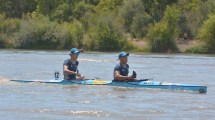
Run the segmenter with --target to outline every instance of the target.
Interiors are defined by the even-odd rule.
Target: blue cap
[[[71,52],[70,55],[73,54],[77,56],[78,56],[80,52],[79,52],[77,48],[73,48],[69,51]]]
[[[120,58],[125,56],[129,56],[129,53],[124,52],[120,52],[118,56]]]

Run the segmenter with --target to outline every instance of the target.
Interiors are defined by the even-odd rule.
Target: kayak
[[[206,93],[207,91],[207,86],[196,85],[190,84],[175,83],[163,82],[159,82],[151,80],[146,79],[133,81],[123,82],[111,81],[95,79],[79,80],[58,80],[52,79],[54,80],[9,80],[11,81],[18,82],[22,82],[26,83],[31,82],[48,83],[61,84],[67,85],[74,84],[91,85],[104,85],[115,86],[124,87],[141,88],[150,88],[155,89],[153,88],[160,89],[175,90],[179,90],[192,91],[200,93]]]

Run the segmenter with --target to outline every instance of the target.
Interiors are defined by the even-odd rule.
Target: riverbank
[[[201,40],[191,39],[181,39],[181,38],[177,40],[177,42],[178,48],[180,53],[195,53],[195,51],[193,52],[189,50],[191,49],[199,46],[203,46],[204,44]],[[131,40],[137,48],[138,50],[147,52],[149,50],[147,50],[149,46],[148,45],[146,40],[144,39],[139,40],[133,39],[135,40]],[[171,52],[170,50],[169,52]]]
[[[201,40],[191,39],[186,39],[188,40],[182,39],[178,39],[177,42],[178,47],[179,51],[179,53],[198,53],[196,54],[202,53],[197,51],[199,50],[192,50],[194,49],[198,49],[198,47],[204,46],[204,44]],[[149,47],[146,40],[144,39],[128,39],[136,48],[135,50],[131,50],[128,52],[132,51],[130,52],[136,52],[151,53],[149,49]],[[1,50],[30,50],[39,51],[42,49],[0,49]],[[88,51],[93,52],[102,52],[100,51],[92,51],[85,49],[78,49],[82,52]],[[57,51],[55,50],[59,51],[59,49],[53,49],[51,50],[46,50],[49,51]],[[62,48],[60,51],[64,51]],[[171,53],[171,51],[168,52]]]

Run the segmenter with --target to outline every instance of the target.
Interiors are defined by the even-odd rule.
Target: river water
[[[64,60],[69,58],[68,51],[34,51],[12,50],[0,50],[0,119],[3,120],[42,120],[66,120],[75,119],[104,120],[114,119],[121,120],[174,120],[215,120],[215,56],[205,55],[186,55],[174,54],[170,55],[166,54],[130,54],[129,59],[130,71],[135,70],[137,73],[137,78],[152,78],[157,81],[167,82],[199,84],[199,85],[208,85],[208,92],[205,94],[201,94],[185,91],[176,91],[164,90],[148,89],[128,88],[104,86],[67,85],[62,85],[35,83],[22,83],[10,82],[11,79],[54,79],[54,71],[60,71],[60,76],[62,79],[62,64]],[[112,80],[113,76],[113,69],[117,61],[117,53],[89,53],[81,53],[79,57],[79,69],[80,73],[88,78],[98,78],[108,80]]]

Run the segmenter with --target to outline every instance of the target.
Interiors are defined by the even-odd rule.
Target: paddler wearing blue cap
[[[136,72],[134,71],[133,70],[133,75],[129,76],[128,77],[129,71],[129,65],[127,64],[128,60],[129,53],[124,52],[120,52],[118,56],[119,59],[119,63],[115,65],[117,66],[114,67],[114,81],[122,81],[120,82],[127,81],[131,81],[135,80],[136,76]]]
[[[86,77],[83,76],[83,78],[79,72],[78,67],[79,62],[77,60],[78,57],[80,52],[79,52],[77,48],[72,48],[70,51],[70,59],[65,60],[63,64],[63,69],[64,79],[67,80],[82,80]]]

